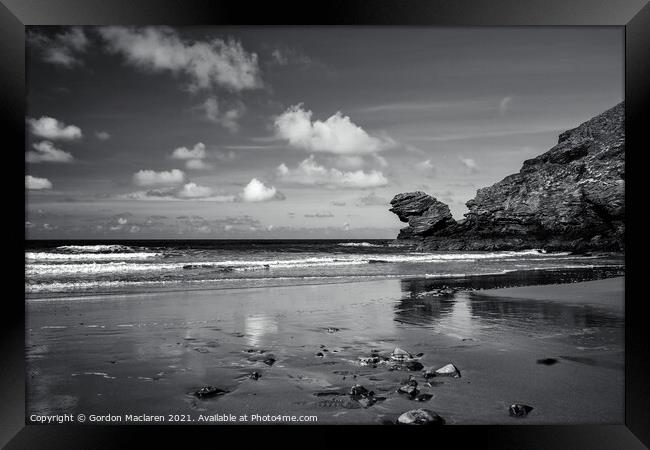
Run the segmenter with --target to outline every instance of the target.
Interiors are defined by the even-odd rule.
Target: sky
[[[520,170],[522,162],[555,146],[558,135],[624,100],[624,37],[622,27],[563,28],[303,27],[27,27],[26,204],[25,234],[32,239],[104,239],[393,238],[404,224],[388,211],[390,199],[398,193],[421,190],[448,204],[455,218],[461,219],[476,191]]]

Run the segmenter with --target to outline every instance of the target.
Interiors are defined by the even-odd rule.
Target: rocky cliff
[[[624,157],[625,143],[624,120],[624,102],[612,108],[573,129],[566,131],[559,136],[558,144],[542,155],[524,162],[521,170],[489,187],[479,189],[475,198],[466,203],[469,211],[463,220],[457,221],[453,219],[447,205],[422,192],[397,194],[391,202],[391,211],[409,225],[400,231],[398,238],[413,242],[420,250],[496,250],[537,248],[578,251],[597,250],[622,251],[624,231]]]

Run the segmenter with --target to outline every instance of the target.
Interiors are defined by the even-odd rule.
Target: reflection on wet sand
[[[401,300],[394,305],[395,320],[402,323],[429,328],[450,335],[465,338],[482,336],[486,338],[493,334],[500,333],[505,329],[524,332],[531,336],[543,337],[548,336],[576,336],[589,335],[591,340],[595,340],[594,333],[609,342],[613,340],[622,345],[624,318],[618,311],[589,305],[575,305],[558,302],[488,296],[482,296],[480,290],[474,291],[440,292],[441,287],[450,286],[438,280],[402,280],[401,285],[403,295]],[[470,280],[469,285],[475,289],[488,288],[504,282],[502,276],[495,279]],[[523,281],[518,276],[516,281]]]

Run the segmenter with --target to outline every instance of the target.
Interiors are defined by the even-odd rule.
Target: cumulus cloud
[[[387,137],[377,137],[369,135],[366,131],[352,122],[348,116],[343,116],[339,111],[324,121],[318,120],[312,121],[312,111],[304,110],[302,104],[298,104],[289,108],[274,119],[274,126],[277,137],[286,140],[291,146],[309,151],[354,155],[369,154],[387,149],[396,145],[395,141]]]
[[[69,153],[55,147],[53,143],[49,141],[42,141],[31,145],[36,150],[27,152],[26,157],[27,162],[34,163],[46,162],[65,163],[73,161],[73,156]]]
[[[198,185],[193,182],[191,182],[184,185],[181,190],[176,195],[181,198],[204,198],[212,196],[213,192],[212,188]]]
[[[177,185],[183,182],[185,178],[185,175],[183,171],[177,169],[173,169],[170,171],[162,171],[158,172],[151,170],[141,170],[134,174],[133,179],[134,183],[139,186],[154,186]]]
[[[474,159],[470,158],[466,158],[461,156],[459,156],[459,160],[461,163],[470,173],[474,173],[478,172],[478,166]]]
[[[72,27],[65,31],[52,36],[48,36],[37,32],[29,33],[27,38],[28,43],[41,50],[44,61],[68,68],[83,64],[79,57],[79,53],[84,52],[89,44],[89,41],[82,28],[76,27]]]
[[[172,154],[172,158],[177,159],[183,160],[194,159],[202,159],[206,157],[205,146],[203,143],[199,142],[191,149],[186,148],[188,147],[180,147],[175,149]]]
[[[362,170],[352,171],[344,171],[334,168],[327,168],[317,163],[312,154],[310,157],[300,162],[295,169],[291,169],[283,163],[277,167],[276,172],[278,178],[284,182],[303,185],[320,185],[332,188],[358,188],[363,189],[384,186],[389,182],[382,172],[375,170],[368,172]]]
[[[261,202],[273,200],[281,200],[285,198],[284,195],[277,191],[275,187],[268,187],[254,177],[243,190],[240,196],[241,200],[245,202]]]
[[[222,109],[219,102],[215,97],[209,97],[201,106],[205,113],[205,117],[210,121],[220,125],[234,133],[239,130],[239,119],[245,114],[245,105],[241,102],[237,102],[229,108]]]
[[[34,177],[30,175],[25,175],[25,188],[29,190],[43,190],[52,188],[52,183],[48,179],[44,178]]]
[[[99,131],[95,133],[95,136],[100,140],[107,140],[111,137],[109,133],[104,131]]]
[[[212,166],[204,161],[207,155],[204,143],[199,142],[191,149],[184,147],[176,148],[172,153],[171,157],[175,159],[186,161],[186,165],[187,169],[200,170],[210,169]]]
[[[73,125],[66,125],[54,118],[46,116],[43,116],[38,119],[28,118],[27,120],[31,133],[42,138],[52,140],[73,140],[80,139],[82,136],[81,128]]]
[[[107,43],[109,50],[125,57],[127,62],[137,67],[157,72],[170,72],[174,74],[182,73],[189,78],[189,89],[196,90],[222,87],[233,91],[239,91],[261,87],[261,82],[257,54],[246,51],[238,40],[213,39],[209,41],[185,41],[170,27],[155,27],[135,28],[111,26],[100,28],[99,32]]]

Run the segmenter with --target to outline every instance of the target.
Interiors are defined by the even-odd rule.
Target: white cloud
[[[177,169],[173,169],[170,171],[166,171],[156,172],[152,170],[141,170],[134,174],[133,179],[135,184],[139,186],[154,186],[177,185],[183,182],[185,178],[185,173]]]
[[[327,168],[317,163],[312,155],[308,158],[304,160],[294,169],[290,169],[283,163],[278,166],[276,170],[277,176],[284,182],[305,185],[320,185],[329,187],[352,188],[360,188],[360,189],[384,186],[389,183],[382,172],[374,170],[369,172],[365,172],[361,170],[345,172],[335,168]]]
[[[123,55],[128,62],[138,67],[160,72],[167,71],[177,74],[182,73],[190,78],[190,90],[206,89],[217,87],[222,87],[235,91],[260,87],[261,83],[257,55],[246,51],[240,42],[233,39],[213,39],[209,41],[184,41],[172,28],[165,27],[128,28],[115,26],[99,28],[100,35],[107,41],[110,51]]]
[[[82,29],[78,27],[72,27],[66,31],[55,35],[51,37],[38,33],[30,33],[28,36],[28,42],[32,45],[41,49],[43,53],[43,59],[48,62],[68,68],[83,64],[77,54],[85,51],[90,42]]]
[[[355,155],[368,154],[384,150],[396,145],[395,141],[387,137],[380,138],[370,135],[360,127],[353,123],[348,116],[343,116],[339,111],[324,121],[317,120],[312,122],[312,111],[303,110],[302,103],[289,108],[283,113],[275,118],[274,123],[276,134],[280,138],[288,141],[291,146],[309,151]]]
[[[504,115],[507,111],[511,102],[512,102],[512,96],[506,96],[501,99],[499,106],[499,113],[500,115]]]
[[[187,169],[196,170],[207,170],[212,168],[212,165],[200,159],[191,159],[186,161],[186,165]]]
[[[171,156],[172,158],[186,161],[186,168],[193,170],[203,170],[210,169],[213,167],[204,161],[207,156],[205,149],[205,145],[199,141],[191,150],[186,147],[175,148]]]
[[[262,202],[277,199],[284,199],[283,195],[277,191],[275,187],[267,187],[260,181],[255,178],[253,178],[243,190],[240,196],[241,200],[245,202]]]
[[[212,188],[198,185],[193,182],[191,182],[184,185],[183,187],[176,195],[181,198],[204,198],[212,196],[213,192]]]
[[[205,113],[205,117],[209,120],[220,125],[234,133],[239,130],[239,120],[244,114],[246,109],[243,103],[238,102],[222,111],[222,109],[218,101],[215,97],[209,97],[201,106]]]
[[[128,219],[123,217],[119,217],[117,220],[118,224],[123,225],[125,225],[128,221]]]
[[[466,158],[459,155],[459,159],[462,165],[472,173],[474,173],[478,172],[478,166],[474,159],[470,158]]]
[[[194,159],[202,159],[206,157],[205,146],[203,143],[199,142],[200,143],[195,144],[191,150],[186,147],[180,147],[175,149],[172,154],[172,158],[177,159],[183,160]]]
[[[37,190],[52,189],[52,184],[47,178],[42,178],[34,177],[30,175],[25,175],[25,188],[29,190]]]
[[[111,137],[109,133],[104,131],[99,131],[95,133],[95,135],[96,137],[101,140],[107,140]]]
[[[82,136],[81,128],[73,125],[66,125],[54,118],[46,116],[43,116],[38,119],[28,118],[27,123],[29,124],[31,133],[35,135],[46,139],[55,140],[59,139],[64,140],[71,140],[80,139]]]
[[[33,163],[48,162],[54,162],[65,163],[73,161],[73,156],[69,153],[55,147],[53,143],[49,141],[41,141],[32,145],[35,150],[27,152],[26,157],[27,162]]]

